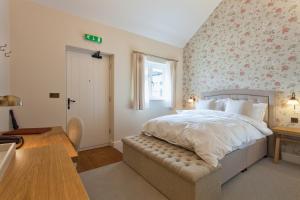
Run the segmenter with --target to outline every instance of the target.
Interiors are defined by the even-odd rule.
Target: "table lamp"
[[[16,96],[11,95],[8,95],[4,96],[0,96],[0,107],[5,107],[18,106],[22,106],[22,102],[20,98]]]
[[[0,96],[0,107],[9,107],[18,106],[22,106],[22,102],[20,98],[16,96],[11,95],[8,95],[4,96]],[[24,140],[22,136],[14,136],[0,135],[0,144],[11,143],[16,143],[17,146],[16,147],[17,149],[21,147],[24,143]],[[12,111],[11,109],[10,112],[12,119],[12,123],[14,128],[18,129],[18,126]]]

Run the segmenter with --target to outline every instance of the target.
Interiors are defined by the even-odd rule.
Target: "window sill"
[[[155,102],[160,101],[167,101],[163,99],[151,99],[149,100]]]

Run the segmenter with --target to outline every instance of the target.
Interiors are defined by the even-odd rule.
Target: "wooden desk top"
[[[25,148],[19,149],[9,166],[0,184],[0,190],[1,200],[22,200],[26,199],[35,200],[84,200],[89,198],[79,177],[74,166],[63,145],[57,144],[36,148]]]
[[[62,144],[65,148],[68,154],[72,159],[74,162],[77,161],[78,157],[78,153],[77,152],[70,141],[61,127],[55,127],[50,131],[42,134],[26,135],[22,135],[24,139],[24,145],[18,150],[30,148],[34,148],[46,146],[54,144]]]
[[[276,127],[272,128],[272,131],[276,133],[277,134],[288,136],[291,136],[300,137],[300,128],[284,127]]]

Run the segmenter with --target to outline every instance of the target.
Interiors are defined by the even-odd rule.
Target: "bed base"
[[[246,146],[227,155],[220,161],[221,166],[221,173],[222,177],[221,182],[223,184],[241,172],[245,172],[248,168],[256,162],[263,158],[267,155],[267,140],[268,139],[265,138],[258,140],[253,144]]]

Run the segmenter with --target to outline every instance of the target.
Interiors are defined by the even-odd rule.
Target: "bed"
[[[225,156],[220,162],[222,166],[222,184],[241,172],[247,170],[247,168],[262,158],[266,156],[273,156],[273,137],[269,136],[262,139],[258,140],[254,143],[250,145],[245,145],[244,148],[241,148]],[[236,100],[249,100],[255,103],[267,103],[268,105],[264,120],[267,123],[268,127],[274,127],[276,123],[275,119],[276,119],[275,115],[276,113],[275,109],[276,103],[276,91],[253,90],[245,89],[243,90],[231,90],[223,91],[205,92],[202,97],[205,99],[219,99],[230,98]]]
[[[159,138],[151,136],[140,135],[123,139],[124,147],[124,161],[131,167],[144,177],[147,181],[155,187],[170,199],[178,200],[183,199],[199,200],[204,199],[209,200],[220,199],[221,191],[221,185],[241,172],[246,170],[250,166],[268,154],[268,137],[263,137],[242,145],[226,154],[223,158],[219,160],[218,164],[212,167],[214,162],[209,164],[201,159],[190,149],[184,146],[178,146],[166,141],[164,138]],[[266,103],[268,106],[264,120],[269,127],[275,125],[275,92],[271,91],[249,90],[229,90],[227,91],[206,92],[202,94],[202,99],[223,99],[228,98],[236,100],[247,100],[256,103]]]

